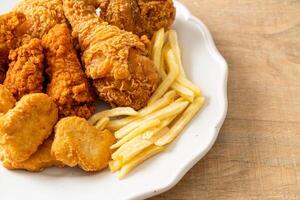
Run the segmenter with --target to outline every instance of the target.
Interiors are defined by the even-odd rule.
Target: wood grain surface
[[[187,174],[172,190],[151,199],[156,200],[203,200],[225,200],[229,199],[254,200],[293,200],[300,199],[300,0],[181,0],[185,5],[199,18],[206,24],[212,33],[218,48],[229,64],[229,76],[228,87],[229,109],[227,117],[218,139],[211,151],[195,166]]]

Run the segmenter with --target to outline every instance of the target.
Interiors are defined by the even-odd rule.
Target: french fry
[[[179,74],[179,70],[175,60],[176,60],[174,53],[172,50],[169,50],[167,54],[167,61],[169,69],[169,73],[167,76],[159,86],[154,93],[150,99],[148,103],[148,105],[150,105],[154,103],[156,101],[167,92],[173,83],[177,78]]]
[[[95,127],[100,130],[106,129],[105,128],[109,121],[109,118],[107,117],[105,117],[101,119],[96,123]]]
[[[135,157],[130,161],[122,167],[118,175],[119,180],[120,179],[124,178],[127,174],[140,164],[149,158],[161,152],[166,148],[164,147],[160,147],[153,145],[151,146]]]
[[[164,127],[160,130],[154,135],[150,138],[148,140],[152,142],[153,144],[159,139],[165,135],[165,134],[169,132],[170,128],[166,126]]]
[[[174,84],[173,82],[172,89],[173,89],[182,97],[183,97],[188,100],[188,101],[193,102],[195,96],[193,91],[188,88],[185,87],[181,85],[176,82]]]
[[[181,52],[178,42],[178,37],[176,31],[172,30],[169,30],[168,33],[168,37],[171,48],[174,52],[176,59],[177,64],[179,65],[179,69],[181,76],[186,77],[186,75],[182,64],[181,57]]]
[[[150,106],[148,106],[142,109],[138,112],[138,117],[136,117],[132,116],[123,118],[124,119],[119,119],[111,121],[109,123],[107,126],[108,129],[115,130],[119,129],[124,126],[133,121],[138,119],[139,116],[140,117],[142,117],[150,114],[168,105],[173,101],[176,96],[177,95],[175,91],[172,90],[168,92],[163,97],[154,103]]]
[[[143,139],[141,135],[139,135],[137,136],[139,140],[135,143],[129,147],[125,148],[117,157],[117,160],[124,164],[130,160],[135,156],[141,152],[145,149],[153,144],[153,142],[152,141]]]
[[[167,76],[167,71],[166,69],[167,65],[166,60],[165,58],[167,57],[167,53],[171,48],[169,44],[170,43],[166,43],[163,47],[162,49],[161,56],[161,62],[160,66],[161,70],[160,69],[161,74],[160,74],[163,79],[165,79]]]
[[[150,139],[159,132],[163,129],[167,127],[178,115],[179,113],[178,114],[164,120],[162,122],[157,128],[152,129],[145,132],[142,136],[144,139]]]
[[[109,162],[109,168],[112,173],[113,173],[121,169],[122,165],[121,164],[118,160],[113,160]]]
[[[104,117],[114,117],[127,115],[132,116],[134,116],[138,114],[139,113],[132,108],[130,107],[117,107],[112,109],[103,111],[96,114],[91,117],[88,121],[89,123],[93,125],[99,120]]]
[[[107,127],[108,129],[116,131],[117,130],[128,124],[133,121],[138,119],[139,118],[134,116],[130,116],[128,117],[124,117],[126,118],[112,120],[108,123]]]
[[[136,137],[124,144],[119,148],[112,154],[112,159],[114,160],[118,160],[118,159],[123,151],[128,148],[132,148],[135,144],[140,142],[141,138],[142,137],[138,136]]]
[[[176,92],[172,90],[168,92],[163,96],[163,97],[155,102],[151,105],[144,108],[139,111],[139,115],[141,116],[145,116],[154,112],[170,104],[174,100],[176,96]]]
[[[150,120],[141,122],[141,124],[135,129],[131,131],[131,132],[116,143],[109,148],[114,149],[115,149],[126,143],[126,142],[130,140],[138,135],[142,134],[144,132],[149,129],[153,128],[159,125],[160,124],[160,120],[156,119],[154,119]]]
[[[170,128],[170,131],[161,138],[155,142],[155,145],[159,146],[163,146],[168,144],[174,140],[184,128],[191,120],[198,111],[200,110],[204,103],[205,99],[203,97],[199,97],[195,99],[195,100],[185,111],[174,125]]]
[[[151,114],[145,117],[138,120],[132,122],[123,127],[117,131],[115,133],[115,137],[119,139],[120,138],[124,137],[126,135],[131,131],[140,125],[141,122],[145,120],[149,120],[154,119],[163,120],[170,117],[182,112],[187,106],[190,103],[187,101],[183,101],[179,102],[176,102],[172,103],[166,107]]]
[[[154,64],[158,71],[159,72],[160,72],[161,56],[162,48],[164,44],[165,35],[164,28],[161,28],[160,30],[156,32],[153,39],[154,39],[154,43],[153,45],[151,57]]]
[[[195,96],[202,96],[202,93],[199,87],[194,84],[189,80],[181,76],[179,76],[176,81],[176,83],[178,83],[183,86],[185,86],[185,87],[190,89],[191,90],[195,93]]]

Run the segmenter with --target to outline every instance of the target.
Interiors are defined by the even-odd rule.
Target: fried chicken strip
[[[136,35],[119,29],[118,27],[109,25],[105,22],[101,21],[95,12],[95,4],[94,0],[64,0],[63,5],[66,16],[72,26],[74,35],[78,37],[80,46],[83,53],[82,60],[86,69],[86,73],[93,81],[95,87],[96,87],[100,97],[104,100],[112,104],[119,106],[129,106],[137,110],[143,107],[147,104],[148,100],[156,88],[159,82],[159,75],[155,70],[152,61],[147,57],[147,53],[145,45]]]
[[[3,114],[7,113],[6,112],[14,107],[16,103],[16,101],[12,94],[5,86],[0,84],[0,115]]]
[[[26,22],[26,18],[24,14],[16,12],[11,12],[11,13],[3,15],[0,16],[0,83],[4,83],[3,82],[5,78],[5,74],[7,69],[8,61],[9,50],[15,48],[18,42],[18,37],[25,33],[26,28],[24,25],[25,20]]]
[[[60,120],[57,124],[55,128],[55,138],[52,147],[52,153],[56,159],[60,161],[66,165],[72,167],[79,165],[83,170],[88,171],[97,171],[101,170],[106,167],[107,167],[108,163],[111,158],[111,152],[110,146],[115,143],[116,140],[113,134],[107,130],[100,131],[93,126],[88,123],[85,119],[77,117],[68,117]]]
[[[22,46],[10,52],[9,58],[11,62],[10,63],[4,83],[4,84],[12,93],[17,100],[26,94],[33,93],[38,93],[42,92],[43,86],[43,60],[44,58],[42,45],[40,39],[31,39],[29,43]]]
[[[15,107],[11,109],[5,114],[0,117],[0,148],[2,160],[7,160],[11,162],[22,162],[28,159],[32,154],[36,152],[39,146],[52,132],[52,130],[58,118],[58,112],[57,108],[55,104],[48,95],[40,93],[30,94],[23,97],[17,103]]]
[[[58,162],[52,154],[51,156],[51,149],[53,141],[53,138],[49,138],[41,145],[39,146],[38,150],[34,154],[30,156],[30,158],[22,162],[12,162],[4,158],[2,163],[5,168],[12,170],[21,169],[33,172],[38,172],[43,170],[46,168],[54,166],[61,167],[63,167],[63,165],[59,160]]]
[[[53,27],[43,38],[42,43],[46,51],[46,57],[48,65],[47,72],[50,82],[47,89],[47,93],[55,102],[58,105],[60,117],[71,116],[75,115],[81,117],[88,119],[95,111],[95,106],[93,105],[94,99],[91,88],[86,76],[81,67],[81,65],[77,57],[75,48],[73,47],[71,35],[68,26],[65,24],[60,24]]]
[[[153,34],[161,28],[169,29],[174,22],[175,18],[176,11],[172,0],[98,0],[98,3],[101,9],[101,18],[113,25],[117,26],[122,29],[132,32],[140,36],[145,35],[151,38]]]

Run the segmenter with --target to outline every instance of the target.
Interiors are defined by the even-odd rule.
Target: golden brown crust
[[[26,19],[24,14],[16,12],[13,12],[0,16],[0,83],[4,83],[3,82],[5,78],[6,69],[7,71],[8,56],[10,49],[11,49],[15,48],[17,43],[18,43],[18,36],[22,35],[25,31],[26,30],[25,26],[23,26]]]
[[[54,156],[51,155],[51,149],[53,141],[53,139],[49,137],[43,144],[39,146],[38,150],[34,154],[30,156],[30,158],[22,162],[12,162],[8,160],[4,159],[2,163],[5,168],[12,170],[21,169],[33,172],[39,172],[49,167],[55,166],[59,167],[63,167],[64,165],[60,162],[56,160]]]
[[[146,105],[151,95],[156,88],[159,82],[159,77],[150,59],[146,57],[147,51],[144,43],[136,35],[119,29],[118,27],[109,25],[104,22],[100,22],[98,17],[95,13],[95,9],[94,5],[82,0],[64,0],[64,8],[66,16],[73,27],[74,34],[78,36],[80,45],[83,52],[82,59],[86,68],[86,74],[93,79],[95,87],[97,88],[99,95],[102,99],[112,104],[119,106],[130,106],[136,109],[139,109]],[[144,73],[134,73],[141,68]],[[124,98],[125,94],[129,96]]]
[[[55,124],[58,118],[58,113],[57,108],[55,104],[48,95],[39,93],[34,94],[24,95],[14,108],[10,110],[5,114],[0,117],[0,148],[2,151],[2,156],[6,159],[12,162],[21,162],[27,160],[32,154],[36,152],[39,145],[50,135]]]
[[[4,84],[12,93],[17,100],[26,94],[33,93],[38,93],[42,92],[43,88],[43,61],[44,57],[42,45],[40,40],[36,39],[32,39],[26,44],[22,46],[17,49],[10,52],[9,58],[11,62],[10,63],[4,83]]]
[[[172,0],[113,0],[109,1],[103,0],[100,2],[101,14],[101,18],[106,21],[113,25],[117,26],[122,29],[132,32],[140,36],[145,35],[151,38],[153,34],[161,28],[169,29],[173,23],[175,19],[176,10],[173,4]]]
[[[30,34],[32,38],[39,38],[41,39],[43,35],[45,35],[51,28],[57,24],[66,22],[62,6],[62,0],[23,0],[16,6],[15,11],[21,12],[25,14],[27,18],[27,22],[29,25],[28,34]]]
[[[148,58],[141,56],[135,51],[131,51],[129,57],[129,71],[131,75],[131,79],[119,80],[110,77],[101,79],[98,79],[93,82],[95,86],[101,95],[102,99],[108,102],[112,102],[117,105],[127,107],[125,106],[129,106],[137,110],[147,105],[149,99],[156,88],[159,82],[159,78],[154,68],[152,62]]]
[[[5,114],[6,112],[14,107],[16,103],[16,101],[12,94],[5,86],[0,84],[0,114]]]
[[[55,138],[52,147],[52,153],[56,159],[60,161],[64,164],[71,167],[78,165],[85,171],[97,171],[101,170],[107,166],[109,161],[111,157],[111,151],[110,146],[114,144],[116,140],[113,135],[108,130],[100,131],[94,127],[89,124],[85,119],[77,117],[68,117],[60,120],[57,124],[55,128]]]
[[[46,57],[48,65],[47,72],[50,82],[47,89],[47,93],[55,102],[58,105],[60,117],[71,116],[75,115],[81,117],[88,119],[95,111],[95,106],[93,105],[94,99],[91,88],[89,84],[86,76],[82,69],[74,48],[72,42],[72,40],[69,29],[66,24],[60,24],[53,27],[48,34],[44,36],[42,42],[46,52]]]

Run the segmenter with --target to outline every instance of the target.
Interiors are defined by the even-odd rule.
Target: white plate
[[[179,2],[175,2],[177,10],[177,16],[174,28],[178,31],[180,43],[183,50],[183,61],[189,78],[201,87],[207,99],[207,103],[202,112],[199,113],[181,135],[166,151],[142,164],[127,177],[120,182],[113,173],[112,175],[108,170],[95,174],[91,174],[85,173],[78,169],[69,169],[71,168],[58,169],[54,168],[45,170],[41,173],[31,173],[23,171],[9,171],[0,166],[0,199],[9,199],[54,200],[65,199],[80,200],[85,199],[89,200],[110,199],[141,199],[156,195],[169,189],[175,185],[192,166],[196,163],[207,153],[214,143],[216,139],[220,128],[224,120],[227,110],[227,98],[226,94],[227,86],[227,64],[216,48],[211,36],[204,24],[199,20],[192,16],[190,12]],[[16,1],[7,1],[0,6],[0,14],[9,11],[14,5]]]

